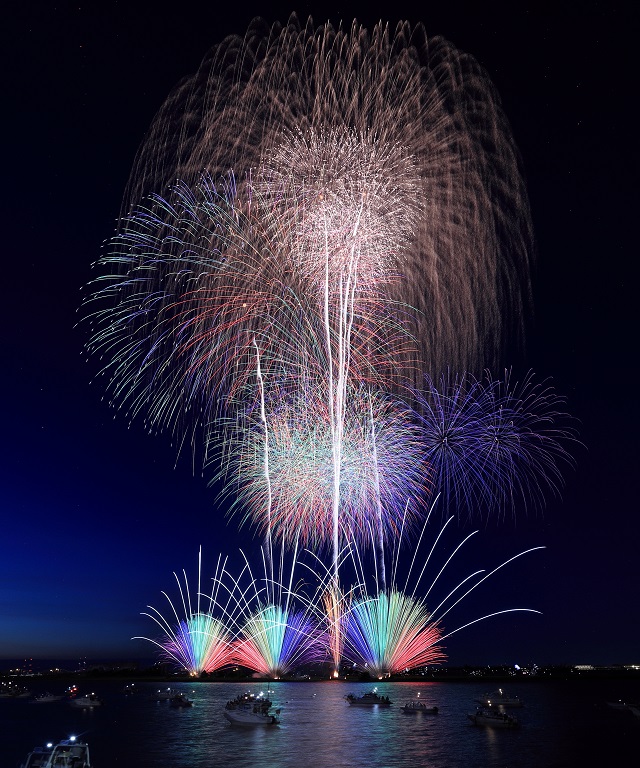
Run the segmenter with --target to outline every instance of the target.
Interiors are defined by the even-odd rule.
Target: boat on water
[[[261,694],[257,696],[251,693],[238,695],[235,699],[228,701],[225,707],[224,716],[232,725],[249,726],[256,726],[275,725],[280,722],[279,717],[280,709],[272,710],[272,702]]]
[[[26,698],[31,696],[31,691],[25,687],[11,682],[6,683],[4,682],[0,683],[0,698]]]
[[[77,696],[70,700],[70,705],[75,708],[87,709],[102,706],[102,700],[94,693],[83,696]]]
[[[11,683],[6,686],[3,685],[2,689],[0,691],[0,698],[12,698],[16,699],[21,698],[29,698],[32,696],[32,692],[28,688],[17,685],[12,685]]]
[[[151,695],[151,699],[155,701],[169,701],[174,697],[179,694],[179,691],[169,687],[165,689],[159,689]]]
[[[375,690],[358,697],[351,694],[344,697],[349,704],[354,707],[373,707],[375,706],[383,708],[390,707],[392,703],[388,697],[380,696]]]
[[[50,743],[43,747],[36,747],[27,757],[21,768],[91,768],[89,749],[88,744],[77,740],[75,736],[55,744]]]
[[[637,717],[640,717],[640,703],[629,704],[621,700],[616,701],[618,702],[606,702],[607,706],[612,709],[624,711],[629,711]]]
[[[439,711],[437,706],[429,707],[423,701],[417,700],[412,700],[401,707],[401,711],[406,714],[438,714]]]
[[[193,700],[189,699],[186,695],[182,693],[178,693],[168,701],[171,708],[187,708],[193,706]]]
[[[518,728],[520,724],[517,718],[495,709],[488,709],[480,707],[473,713],[468,713],[468,718],[477,726],[482,726],[494,728],[513,729]]]
[[[511,696],[505,692],[501,687],[494,692],[485,694],[485,695],[475,700],[479,704],[483,707],[522,707],[523,705],[521,700],[516,696]]]
[[[63,699],[63,695],[55,695],[48,692],[46,692],[41,694],[34,697],[29,703],[36,704],[42,704],[51,703],[59,701]]]

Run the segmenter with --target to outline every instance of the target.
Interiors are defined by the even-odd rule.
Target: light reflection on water
[[[497,731],[472,726],[465,714],[474,710],[474,698],[492,689],[491,684],[445,683],[379,683],[378,693],[389,696],[395,705],[388,709],[362,709],[350,707],[343,697],[350,692],[359,696],[372,688],[370,683],[272,683],[270,698],[282,709],[280,726],[251,728],[232,727],[222,716],[225,702],[242,692],[267,693],[265,684],[184,683],[173,686],[195,699],[192,709],[173,709],[165,702],[151,702],[150,695],[157,685],[138,684],[143,691],[133,696],[123,696],[121,682],[94,682],[90,685],[104,700],[104,706],[91,711],[75,711],[65,703],[32,706],[23,701],[0,700],[0,717],[11,760],[1,765],[16,768],[32,747],[51,738],[60,739],[74,732],[86,736],[96,768],[209,768],[262,765],[271,768],[394,768],[398,766],[425,766],[429,768],[549,768],[601,766],[610,762],[612,744],[619,755],[637,745],[640,725],[629,713],[616,712],[603,706],[604,701],[622,698],[640,700],[639,684],[619,680],[593,685],[530,683],[510,691],[523,698],[526,706],[516,712],[523,725],[519,731]],[[430,706],[439,706],[439,715],[404,715],[399,707],[418,695]]]

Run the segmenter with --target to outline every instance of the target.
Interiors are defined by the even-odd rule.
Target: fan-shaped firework
[[[172,617],[166,618],[156,609],[149,606],[152,613],[145,613],[163,630],[164,636],[158,639],[140,637],[153,643],[160,649],[162,658],[196,677],[237,663],[271,678],[278,678],[291,672],[295,666],[326,659],[326,650],[321,622],[313,600],[296,592],[293,583],[296,560],[295,550],[291,559],[288,580],[284,581],[285,557],[282,549],[277,574],[273,573],[273,564],[264,557],[264,578],[255,579],[247,559],[238,577],[234,577],[226,568],[226,561],[217,563],[211,594],[200,593],[201,575],[201,556],[199,562],[197,598],[193,604],[186,574],[182,581],[174,574],[179,588],[184,618],[180,617],[178,610],[167,594],[163,592],[170,605]]]
[[[157,639],[142,637],[132,638],[148,640],[159,648],[163,659],[194,676],[198,676],[204,672],[210,673],[233,663],[233,623],[229,615],[218,600],[220,585],[220,577],[224,571],[224,564],[218,563],[211,593],[207,596],[201,593],[201,553],[199,553],[198,580],[195,605],[192,601],[187,576],[183,570],[183,584],[178,576],[174,573],[180,594],[180,601],[183,617],[179,615],[178,609],[169,596],[163,592],[170,606],[172,616],[166,618],[155,608],[148,606],[152,613],[143,614],[152,619],[162,631],[164,636]],[[207,610],[201,610],[201,603],[204,599]],[[212,615],[213,611],[219,612],[219,619]]]
[[[573,438],[568,415],[562,411],[563,401],[548,384],[536,384],[531,373],[520,383],[513,383],[508,372],[502,380],[493,379],[488,373],[483,381],[470,376],[455,377],[442,375],[438,383],[427,376],[425,389],[417,394],[420,429],[423,435],[425,455],[431,467],[433,492],[442,494],[445,505],[455,508],[458,514],[465,512],[469,515],[491,511],[502,513],[519,502],[524,506],[542,507],[545,491],[556,492],[562,481],[560,467],[562,463],[572,464],[572,458],[563,445]]]
[[[242,627],[240,639],[236,643],[234,649],[235,662],[270,678],[277,679],[292,672],[295,667],[313,661],[324,660],[325,652],[318,640],[318,629],[304,611],[293,612],[279,606],[270,604],[258,608],[252,612]]]
[[[467,536],[442,558],[435,568],[432,562],[447,527],[454,518],[450,517],[434,538],[424,561],[420,563],[421,548],[432,510],[432,506],[406,571],[404,587],[397,586],[398,569],[400,550],[397,545],[392,557],[392,586],[386,590],[379,589],[378,575],[368,586],[358,548],[350,548],[356,571],[360,574],[359,581],[352,589],[352,598],[343,612],[341,627],[345,659],[376,676],[381,677],[422,666],[442,662],[445,658],[441,642],[446,638],[466,627],[497,615],[517,611],[538,612],[523,608],[501,610],[475,619],[445,633],[442,623],[444,617],[483,583],[501,569],[521,556],[542,548],[535,547],[517,554],[487,573],[483,570],[472,572],[450,589],[431,611],[427,607],[427,600],[448,570],[455,557],[476,532]],[[437,571],[422,596],[417,596],[428,569]],[[420,572],[414,576],[414,568]]]
[[[424,601],[394,590],[379,593],[376,597],[364,597],[354,602],[347,617],[348,651],[357,662],[374,676],[381,677],[422,666],[442,662],[446,658],[439,643],[442,633],[436,623],[431,621]]]
[[[301,594],[294,586],[297,547],[295,548],[289,564],[285,564],[284,548],[281,551],[276,574],[273,569],[273,561],[263,553],[264,576],[260,579],[254,578],[249,562],[245,559],[245,567],[237,580],[233,580],[234,585],[230,593],[238,607],[236,621],[238,628],[238,637],[233,648],[234,662],[271,678],[277,679],[293,671],[294,667],[327,658],[322,629],[318,620],[316,611],[311,608],[313,601]],[[245,574],[250,578],[245,585]]]

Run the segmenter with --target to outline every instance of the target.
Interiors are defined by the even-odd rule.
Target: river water
[[[485,683],[379,683],[377,692],[390,698],[395,705],[388,709],[352,709],[343,697],[350,692],[359,695],[373,689],[370,683],[321,682],[256,684],[196,682],[173,685],[195,701],[191,709],[175,709],[149,698],[158,685],[138,682],[139,694],[125,697],[122,682],[78,680],[80,693],[96,692],[105,704],[92,710],[75,710],[65,701],[48,704],[31,704],[26,700],[0,699],[0,768],[17,768],[33,747],[74,734],[89,742],[93,768],[203,768],[264,766],[268,768],[405,768],[591,768],[634,764],[640,743],[640,718],[605,706],[605,701],[640,701],[640,681],[608,680],[581,682],[532,682],[508,687],[507,692],[520,697],[526,706],[512,712],[521,720],[521,728],[513,731],[475,727],[465,715],[475,709],[474,699],[497,686]],[[231,725],[221,716],[227,700],[248,691],[268,693],[276,707],[281,707],[281,725],[247,729]],[[440,710],[438,715],[404,716],[399,707],[419,694],[421,699]],[[34,683],[32,692],[62,693],[51,680]]]

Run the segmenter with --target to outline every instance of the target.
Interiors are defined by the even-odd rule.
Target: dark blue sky
[[[231,33],[243,34],[252,16],[285,20],[290,9],[321,22],[357,19],[370,27],[377,19],[423,21],[429,35],[441,34],[481,61],[497,86],[523,157],[537,238],[538,265],[534,280],[535,315],[526,360],[540,380],[550,375],[579,423],[584,448],[576,449],[577,470],[568,472],[562,499],[551,500],[543,515],[487,523],[475,539],[473,557],[489,568],[519,551],[542,543],[548,549],[525,558],[458,611],[449,628],[474,618],[482,611],[522,605],[542,610],[543,615],[517,614],[483,623],[453,637],[447,648],[452,663],[517,662],[639,663],[639,633],[637,544],[640,533],[635,477],[637,473],[637,240],[632,225],[638,209],[637,123],[633,118],[635,86],[631,14],[624,6],[584,5],[578,12],[526,10],[538,4],[449,3],[417,11],[403,0],[387,6],[316,3],[279,7],[244,4],[237,9],[187,0],[167,6],[145,2],[58,3],[55,9],[28,4],[6,13],[4,125],[2,360],[3,445],[0,466],[0,657],[136,657],[150,655],[147,647],[128,638],[152,631],[149,620],[139,615],[147,604],[162,606],[161,590],[173,590],[172,571],[187,568],[194,576],[199,545],[211,566],[218,553],[256,548],[252,532],[226,520],[206,482],[163,437],[145,435],[140,423],[129,425],[102,402],[100,385],[89,383],[97,365],[83,361],[83,333],[74,329],[81,293],[102,242],[112,234],[133,157],[156,110],[179,79],[194,72],[208,48]],[[461,538],[472,529],[459,527],[451,540]]]

